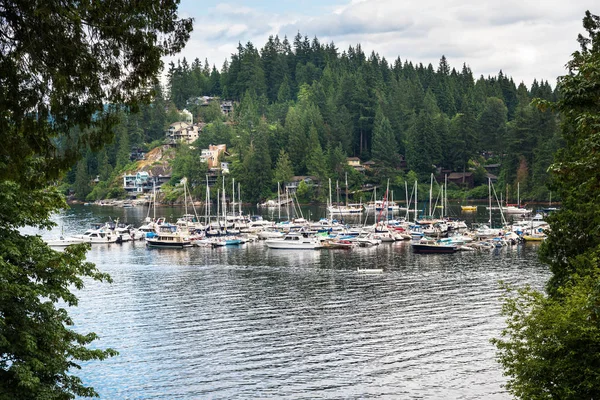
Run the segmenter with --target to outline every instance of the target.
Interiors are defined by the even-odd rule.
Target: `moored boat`
[[[411,243],[412,249],[414,253],[438,253],[447,254],[454,253],[458,250],[458,246],[453,244],[444,244],[438,241],[431,239],[423,239]]]
[[[265,241],[266,245],[270,248],[275,249],[319,249],[323,247],[323,243],[319,237],[303,232],[291,232],[279,239],[269,239]]]
[[[146,243],[147,247],[166,248],[182,248],[191,246],[191,241],[189,237],[189,233],[184,232],[175,225],[167,224],[160,225],[157,233],[153,233],[151,232],[146,234]]]

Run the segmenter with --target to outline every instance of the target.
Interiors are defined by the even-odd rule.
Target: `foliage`
[[[281,149],[279,155],[273,175],[273,180],[274,184],[279,183],[283,184],[288,182],[293,175],[293,170],[288,156],[285,150]]]
[[[59,301],[71,306],[77,305],[77,298],[71,291],[72,286],[79,289],[83,287],[83,276],[98,280],[110,281],[108,275],[99,272],[93,264],[85,262],[86,245],[71,246],[63,252],[52,251],[38,236],[26,236],[19,233],[18,229],[26,225],[49,229],[53,224],[49,218],[52,211],[66,206],[60,193],[54,189],[27,189],[15,182],[5,181],[0,183],[0,214],[3,218],[0,228],[0,315],[0,398],[23,399],[47,398],[60,399],[94,395],[93,389],[83,386],[81,381],[71,370],[79,368],[78,360],[102,359],[117,354],[114,350],[90,350],[86,346],[96,338],[96,334],[78,334],[69,328],[73,323],[64,308],[55,306]]]
[[[300,181],[296,191],[296,196],[299,202],[304,203],[305,203],[309,202],[312,197],[312,193],[313,189],[312,185],[308,185],[305,181]]]
[[[535,101],[541,109],[559,111],[563,120],[563,138],[566,146],[556,154],[556,162],[551,166],[552,176],[551,190],[558,192],[563,201],[560,211],[549,216],[550,230],[540,250],[540,258],[549,265],[552,275],[546,286],[546,295],[529,289],[518,290],[515,297],[508,297],[504,306],[504,313],[508,318],[503,338],[494,340],[498,350],[498,358],[509,377],[508,389],[517,397],[525,399],[590,399],[600,397],[600,306],[599,265],[600,247],[598,187],[598,176],[600,132],[600,113],[597,100],[600,94],[600,18],[587,12],[582,22],[589,37],[579,36],[581,51],[576,51],[567,65],[571,73],[558,79],[562,97],[555,103],[542,99]]]
[[[397,146],[395,137],[394,137],[390,123],[381,110],[379,108],[375,117],[375,123],[373,135],[373,140],[372,155],[374,159],[380,161],[384,167],[395,167],[398,162]]]
[[[528,166],[521,190],[522,198],[548,194],[544,186],[548,180],[547,168],[553,162],[552,155],[560,146],[556,113],[542,113],[529,104],[534,95],[552,101],[558,95],[547,82],[534,80],[529,91],[522,83],[517,87],[509,76],[500,71],[497,76],[481,77],[475,81],[468,66],[455,70],[443,55],[436,70],[433,65],[414,64],[408,60],[389,62],[375,53],[365,55],[359,44],[340,51],[332,44],[321,44],[316,37],[312,42],[298,34],[291,44],[286,38],[270,37],[261,50],[252,43],[241,44],[219,71],[207,61],[179,59],[168,66],[166,95],[158,87],[154,104],[141,109],[142,117],[128,115],[123,125],[132,146],[136,146],[141,135],[146,142],[164,137],[165,124],[179,120],[178,110],[185,107],[194,111],[196,116],[208,123],[194,146],[200,149],[223,142],[238,161],[243,162],[261,118],[272,128],[268,146],[273,170],[281,149],[286,151],[295,175],[317,175],[341,180],[346,172],[345,157],[358,156],[364,161],[377,160],[381,167],[372,175],[365,178],[380,184],[404,171],[404,162],[424,180],[438,167],[459,172],[468,172],[469,161],[481,155],[492,157],[501,165],[498,186],[515,188],[521,159]],[[194,106],[199,96],[211,96],[234,101],[234,113],[226,118],[221,115],[216,100],[205,106]],[[117,165],[113,160],[119,152],[118,145],[108,154],[112,168]],[[98,174],[95,162],[88,162],[89,175]],[[241,179],[245,191],[249,182]],[[313,140],[313,128],[319,141]]]
[[[598,280],[600,270],[596,269],[593,275],[576,278],[565,287],[560,289],[560,300],[547,297],[539,292],[527,287],[516,290],[506,286],[502,314],[507,317],[507,327],[502,331],[502,338],[491,340],[498,348],[498,360],[504,366],[505,372],[510,378],[507,384],[507,389],[518,398],[536,400],[549,399],[594,399],[600,396],[600,328],[598,324],[598,318],[600,311]]]
[[[206,174],[208,171],[208,165],[199,161],[200,155],[198,151],[185,144],[180,144],[177,149],[176,154],[172,162],[172,168],[171,183],[174,184],[178,183],[183,177],[187,178],[188,184],[191,188],[203,185],[205,181]]]
[[[86,245],[72,246],[61,252],[52,251],[38,236],[20,234],[23,226],[51,229],[50,214],[66,206],[58,190],[47,186],[62,178],[71,166],[86,155],[78,170],[77,188],[80,196],[87,195],[86,181],[97,172],[97,159],[86,156],[112,140],[118,113],[124,108],[135,110],[140,101],[149,100],[153,93],[145,89],[157,84],[162,57],[174,54],[183,47],[192,28],[192,21],[177,19],[177,1],[147,2],[79,2],[50,0],[42,2],[8,0],[3,3],[0,15],[1,46],[0,59],[0,127],[3,134],[3,145],[0,149],[0,330],[0,399],[70,399],[75,397],[97,395],[93,389],[84,385],[74,373],[80,366],[78,362],[104,358],[117,354],[112,350],[91,349],[87,347],[96,337],[94,333],[80,334],[72,330],[73,323],[63,305],[76,306],[77,298],[70,290],[83,288],[85,278],[108,281],[109,277],[85,261]],[[139,135],[139,130],[131,125],[131,139]]]

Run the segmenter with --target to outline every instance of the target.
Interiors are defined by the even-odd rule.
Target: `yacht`
[[[189,233],[177,227],[177,225],[167,224],[160,225],[157,233],[150,232],[146,234],[146,244],[148,247],[167,248],[180,248],[189,247],[192,245]]]
[[[283,238],[277,239],[269,239],[265,241],[266,245],[270,248],[275,249],[319,249],[323,247],[321,239],[314,235],[310,235],[306,232],[291,232],[286,234]]]

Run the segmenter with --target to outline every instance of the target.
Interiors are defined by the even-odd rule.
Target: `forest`
[[[122,175],[135,170],[136,164],[130,157],[132,149],[150,150],[165,143],[165,133],[170,123],[180,120],[178,110],[188,109],[195,122],[205,123],[197,141],[190,146],[183,143],[171,149],[172,180],[162,188],[171,200],[176,200],[178,183],[185,175],[195,196],[204,197],[207,168],[200,160],[200,152],[210,144],[226,144],[230,171],[226,178],[240,183],[243,201],[255,203],[276,195],[278,182],[287,182],[293,176],[310,176],[322,184],[309,187],[301,185],[297,196],[304,201],[324,201],[327,196],[327,180],[347,182],[356,199],[369,196],[361,188],[389,184],[403,194],[405,182],[411,185],[417,180],[428,187],[432,172],[441,180],[446,172],[472,173],[475,189],[452,183],[448,189],[449,196],[457,198],[487,198],[487,165],[496,165],[495,188],[507,197],[516,201],[518,191],[523,201],[547,201],[551,194],[547,188],[549,167],[557,150],[563,146],[559,133],[560,115],[549,111],[543,112],[531,103],[533,99],[556,101],[561,95],[546,81],[534,81],[530,88],[499,71],[497,76],[474,77],[469,66],[451,67],[443,54],[436,67],[397,58],[390,62],[376,53],[365,54],[359,44],[340,51],[334,43],[324,44],[299,33],[291,40],[271,36],[260,50],[251,43],[239,44],[236,52],[219,68],[197,58],[190,63],[186,58],[168,64],[166,85],[153,87],[153,101],[134,110],[122,109],[112,143],[99,152],[88,150],[62,183],[65,191],[82,201],[125,196]],[[196,100],[203,95],[233,101],[234,111],[227,116],[221,112],[218,101],[202,105]],[[371,160],[372,168],[361,172],[347,165],[347,157],[358,157],[363,163]]]

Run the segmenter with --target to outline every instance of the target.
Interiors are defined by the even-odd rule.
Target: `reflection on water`
[[[146,249],[142,242],[93,246],[87,257],[115,279],[113,285],[91,282],[79,293],[80,305],[71,311],[79,331],[99,333],[101,339],[93,344],[117,349],[121,354],[106,361],[86,363],[79,374],[106,399],[289,398],[390,398],[509,399],[501,386],[505,379],[494,359],[494,349],[488,339],[498,335],[503,325],[500,310],[498,282],[528,283],[541,288],[549,273],[536,259],[537,246],[518,246],[489,251],[423,255],[412,254],[408,243],[398,243],[348,250],[291,251],[268,249],[262,242],[223,248]],[[78,207],[56,218],[66,231],[81,231],[92,222],[106,220],[109,216],[138,221],[146,216],[145,210]],[[383,268],[382,274],[361,274],[358,268]]]

